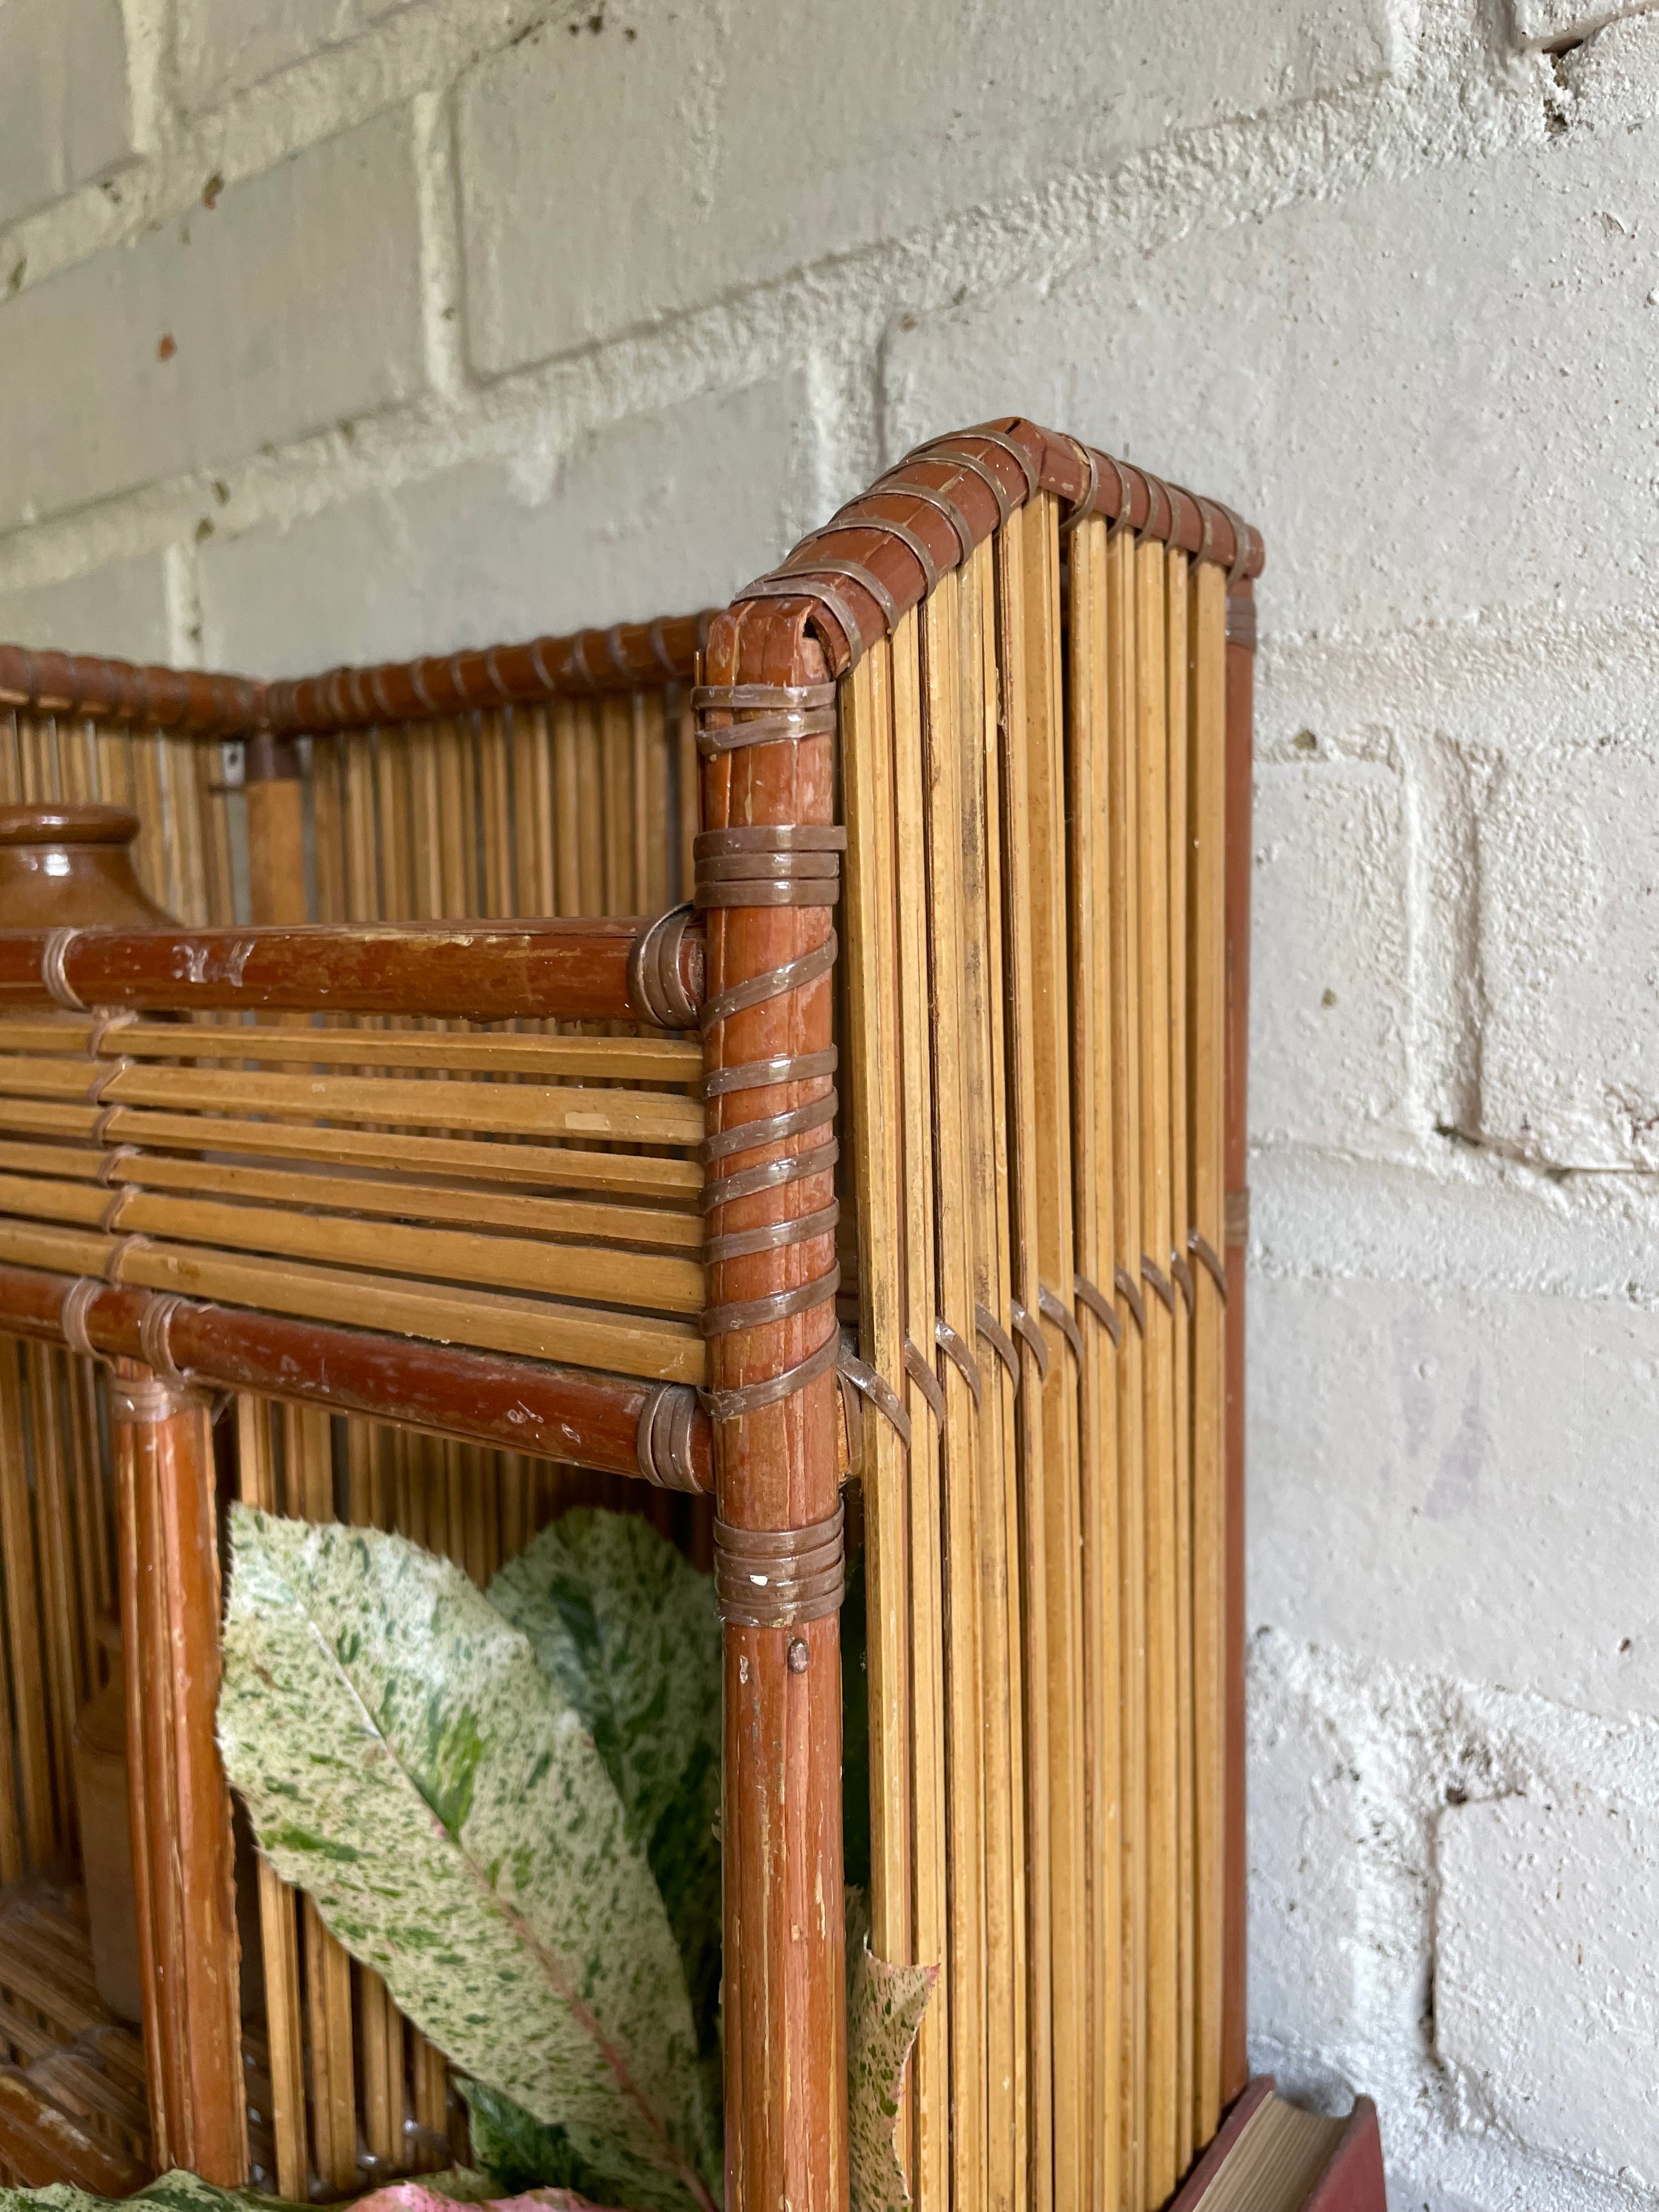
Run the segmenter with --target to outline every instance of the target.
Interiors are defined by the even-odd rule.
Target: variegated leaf
[[[564,2127],[582,2159],[639,2212],[708,2211],[714,2162],[686,1986],[660,1896],[592,1738],[538,1666],[531,1648],[457,1568],[400,1538],[367,1529],[280,1521],[237,1507],[219,1725],[227,1769],[278,1873],[309,1893],[338,1940],[384,1977],[401,2008],[459,2067],[497,2087],[541,2121]]]
[[[721,1928],[719,1816],[721,1740],[721,1647],[711,1580],[637,1515],[580,1508],[563,1515],[496,1575],[487,1595],[505,1618],[528,1636],[544,1671],[580,1714],[623,1799],[632,1833],[645,1847],[680,1951],[710,2087],[709,2102],[718,2107],[718,2021]]]
[[[848,2010],[848,2166],[851,2212],[903,2212],[912,2201],[897,2154],[895,2132],[905,2069],[939,1969],[895,1965],[875,1957],[868,1944],[870,1918],[867,1895],[853,1887],[846,1893]]]

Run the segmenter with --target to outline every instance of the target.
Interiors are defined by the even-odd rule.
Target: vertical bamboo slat
[[[903,1331],[901,1256],[902,1163],[891,1136],[900,1127],[898,992],[894,890],[891,650],[884,641],[866,657],[843,690],[842,744],[844,805],[850,832],[844,914],[850,1022],[848,1117],[851,1126],[863,1229],[859,1245],[860,1352],[880,1376],[902,1395]],[[902,1440],[887,1419],[873,1412],[864,1419],[865,1531],[871,1759],[872,1941],[878,1955],[896,1962],[915,1962],[910,1897],[912,1849],[908,1462]],[[908,2112],[897,2132],[901,2160],[913,2180],[913,2128]]]
[[[1126,532],[1113,532],[1106,546],[1108,717],[1108,850],[1112,1118],[1113,1289],[1117,1297],[1121,1332],[1117,1363],[1122,1869],[1122,2187],[1129,2205],[1146,2203],[1147,1953],[1146,1445],[1144,1395],[1144,1304],[1137,1279],[1141,1207],[1139,823],[1139,703],[1134,539]]]
[[[1194,1625],[1196,1940],[1194,2130],[1197,2142],[1207,2143],[1219,2125],[1222,2104],[1223,1867],[1225,1714],[1224,1644],[1224,1310],[1218,1286],[1197,1247],[1194,1255],[1192,1485],[1194,1539]],[[1224,1141],[1225,982],[1226,719],[1224,577],[1212,564],[1200,563],[1191,571],[1189,645],[1189,849],[1188,927],[1190,1224],[1215,1261],[1225,1251]]]
[[[933,1401],[917,1381],[916,1368],[932,1378],[937,1293],[932,1154],[932,1029],[927,938],[927,895],[921,759],[923,736],[919,620],[909,617],[892,638],[896,939],[899,1010],[900,1117],[904,1160],[902,1306],[912,1439],[908,1469],[913,1750],[913,1939],[919,1962],[945,1965],[948,1946],[942,1542],[940,1520],[941,1437]],[[923,2021],[913,2061],[916,2193],[920,2207],[943,2209],[949,2201],[951,1977],[942,1973]]]
[[[1055,2082],[1053,1949],[1054,1935],[1051,1838],[1050,1656],[1048,1604],[1046,1428],[1042,1370],[1031,1338],[1040,1303],[1040,1167],[1035,1136],[1038,1120],[1027,725],[1027,565],[1019,536],[1011,531],[1000,548],[996,573],[998,655],[1001,678],[1000,794],[1002,894],[1005,933],[1006,1123],[1010,1174],[1010,1313],[1017,1301],[1033,1325],[1018,1333],[1022,1650],[1020,1674],[1024,1698],[1027,1936],[1028,2137],[1026,2154],[1033,2212],[1048,2212],[1054,2204]]]
[[[979,1414],[983,1387],[974,1368],[934,1352],[933,1364],[943,1396],[940,1568],[943,1604],[951,2154],[953,2200],[983,2204],[987,2193],[987,2074],[984,1759],[981,1669]],[[966,945],[962,842],[963,719],[960,578],[952,574],[926,602],[922,628],[925,730],[922,753],[927,884],[933,1146],[930,1174],[916,1176],[935,1207],[934,1314],[970,1362],[974,1356],[975,1223],[969,1152],[969,1071],[962,1048]]]
[[[1085,1798],[1089,1905],[1090,2188],[1093,2203],[1115,2206],[1121,2198],[1121,2119],[1120,1624],[1115,1357],[1110,1336],[1086,1301],[1077,1313],[1083,1345],[1080,1402],[1081,1554],[1088,1785]],[[1072,853],[1072,993],[1076,1253],[1078,1273],[1102,1299],[1113,1297],[1111,976],[1108,877],[1109,684],[1105,525],[1086,520],[1070,537],[1069,799]]]

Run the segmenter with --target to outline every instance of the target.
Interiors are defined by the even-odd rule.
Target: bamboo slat
[[[959,822],[963,883],[962,1059],[967,1091],[968,1206],[972,1223],[974,1327],[966,1333],[977,1355],[984,1402],[978,1429],[980,1582],[984,1781],[987,2203],[1015,2212],[1029,2199],[1026,2148],[1029,2129],[1019,1506],[1013,1381],[980,1323],[981,1308],[1001,1325],[1011,1302],[1008,1154],[1000,1135],[1006,1074],[1003,1006],[998,702],[993,547],[988,542],[964,568],[961,591],[961,782]]]
[[[1054,1949],[1055,1927],[1051,1851],[1051,1772],[1046,1431],[1042,1374],[1028,1334],[1019,1332],[1018,1431],[1024,1752],[1029,2057],[1026,2154],[1033,2212],[1050,2212],[1055,2203]],[[1000,817],[1006,963],[1003,973],[1012,1297],[1030,1317],[1040,1306],[1040,1176],[1036,1136],[1038,1121],[1028,751],[1027,562],[1017,535],[1000,548],[996,580],[998,657],[1001,679]]]
[[[988,2192],[984,1753],[978,1400],[961,1364],[949,1356],[933,1362],[944,1397],[940,1573],[944,1595],[946,1846],[950,1869],[948,1946],[952,2190],[956,2203],[984,2203]],[[971,1357],[975,1337],[974,1212],[969,1177],[968,1066],[962,1048],[966,935],[962,847],[963,720],[960,578],[945,577],[924,606],[921,631],[925,718],[921,751],[924,790],[933,1138],[929,1194],[935,1211],[935,1312]]]
[[[1172,1304],[1172,1470],[1175,1591],[1177,1933],[1176,2172],[1186,2172],[1195,2148],[1193,2129],[1195,2076],[1196,1929],[1194,1800],[1194,1650],[1190,1340],[1186,1229],[1189,1220],[1187,1027],[1183,1001],[1187,973],[1188,750],[1188,563],[1185,553],[1173,547],[1165,553],[1166,721],[1164,750],[1167,797],[1166,896],[1169,991],[1170,1245],[1165,1269],[1178,1286]]]
[[[1176,2186],[1178,2072],[1178,1900],[1176,1610],[1173,1455],[1173,1316],[1146,1272],[1149,1261],[1166,1279],[1171,1243],[1166,696],[1164,549],[1149,538],[1138,546],[1137,633],[1139,796],[1141,1173],[1140,1260],[1146,1327],[1144,1371],[1148,1488],[1146,1508],[1147,1673],[1147,2192],[1157,2203]]]
[[[845,911],[849,1021],[848,1106],[864,1229],[858,1249],[861,1355],[897,1394],[904,1395],[902,1285],[901,1280],[902,1159],[890,1139],[900,1126],[899,1018],[895,907],[891,654],[884,641],[860,665],[843,693],[843,796],[850,830]],[[891,1424],[873,1411],[863,1421],[863,1468],[871,1752],[872,1941],[878,1954],[897,1962],[916,1962],[911,1905],[912,1824],[908,1466],[902,1443]],[[914,2184],[913,2118],[908,2109],[897,2132],[900,2158]]]
[[[901,1120],[904,1160],[902,1301],[907,1370],[916,1359],[933,1376],[937,1304],[934,1204],[932,1170],[933,1091],[926,834],[922,788],[923,724],[918,622],[902,623],[892,640],[896,933]],[[908,1470],[908,1551],[911,1579],[909,1676],[913,1711],[913,1940],[918,1960],[945,1965],[949,1939],[946,1858],[947,1815],[944,1698],[945,1634],[940,1515],[941,1438],[932,1406],[912,1375],[906,1391],[912,1431]],[[916,2199],[925,2211],[948,2204],[951,2187],[951,1977],[942,1972],[919,2034],[912,2063]]]
[[[1223,1824],[1225,1780],[1224,1480],[1226,1404],[1224,1313],[1219,1286],[1195,1253],[1192,1399],[1195,1885],[1197,1901],[1195,2000],[1195,2141],[1208,2143],[1220,2124],[1224,1908]],[[1224,1250],[1226,711],[1224,580],[1212,564],[1198,563],[1191,571],[1188,699],[1188,1050],[1190,1224],[1218,1260]]]
[[[1120,1674],[1122,1784],[1122,2187],[1128,2205],[1146,2205],[1147,1985],[1146,1462],[1140,1292],[1135,1282],[1141,1211],[1138,703],[1135,542],[1125,532],[1110,535],[1107,544],[1108,852],[1112,1089],[1112,1221],[1121,1336],[1117,1365],[1120,1586]]]
[[[1085,1303],[1077,1314],[1083,1342],[1080,1401],[1081,1552],[1087,1787],[1085,1803],[1089,1905],[1090,2187],[1097,2204],[1121,2203],[1121,1855],[1120,1633],[1115,1352],[1108,1332]],[[1074,1215],[1078,1273],[1103,1297],[1110,1298],[1116,1261],[1112,1218],[1113,1085],[1109,863],[1109,693],[1106,529],[1101,522],[1084,522],[1070,537],[1068,797],[1071,823]]]

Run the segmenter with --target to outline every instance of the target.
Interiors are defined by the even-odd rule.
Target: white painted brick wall
[[[6,466],[0,477],[0,528],[198,469],[212,469],[413,396],[424,382],[416,191],[410,117],[395,110],[171,217],[159,227],[0,303],[0,355],[6,365]]]
[[[679,7],[612,9],[532,37],[482,65],[464,88],[459,127],[472,360],[488,374],[552,355],[819,258],[903,234],[994,192],[1048,181],[1075,161],[1110,162],[1169,132],[1377,75],[1388,58],[1388,13],[1379,0],[1254,0],[1218,11],[1203,0],[1128,0],[1108,10],[1091,0],[1055,0],[1022,13],[1018,37],[997,9],[957,9],[945,34],[935,9],[842,0],[830,34],[814,0],[686,0]],[[541,281],[551,253],[559,281]]]
[[[122,0],[0,0],[0,226],[116,167],[132,149],[133,135]]]
[[[177,0],[175,47],[179,94],[186,106],[200,109],[324,48],[343,45],[363,29],[399,10],[409,0]]]
[[[1656,2207],[1652,1835],[1659,1815],[1659,1648],[1650,1594],[1659,1540],[1659,1054],[1656,1036],[1659,610],[1659,12],[1642,0],[1114,0],[1008,11],[964,0],[821,9],[780,0],[0,0],[0,626],[34,641],[289,670],[686,607],[724,594],[917,437],[1010,408],[1045,416],[1248,508],[1268,534],[1259,674],[1250,1420],[1253,2049],[1293,2087],[1338,2106],[1361,2088],[1381,2104],[1397,2212],[1625,2212]]]
[[[1438,1822],[1442,1924],[1435,1960],[1437,2041],[1449,2063],[1458,2069],[1472,2106],[1522,2139],[1644,2189],[1659,2183],[1659,1963],[1653,1936],[1659,1917],[1659,1838],[1652,1807],[1582,1792],[1558,1802],[1553,1792],[1447,1808]]]
[[[565,453],[544,448],[531,424],[515,457],[469,461],[385,491],[364,493],[283,528],[271,525],[205,544],[199,562],[204,644],[213,663],[292,675],[344,660],[402,658],[574,629],[600,610],[608,619],[637,619],[716,604],[778,559],[809,526],[811,479],[805,380],[791,374],[744,390],[702,397],[599,430]]]

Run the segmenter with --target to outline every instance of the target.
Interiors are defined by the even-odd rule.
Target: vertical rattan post
[[[842,1576],[836,1444],[833,1048],[835,693],[799,602],[738,605],[714,622],[697,694],[704,828],[696,841],[697,903],[708,911],[708,994],[703,1012],[708,1103],[708,1311],[717,1489],[716,1567],[725,1645],[724,1921],[726,2212],[841,2212],[847,2201],[839,1607]]]
[[[130,1806],[154,2154],[158,2167],[185,2166],[216,2185],[241,2186],[249,2176],[240,2021],[240,1982],[230,1797],[215,1736],[220,1672],[220,1591],[216,1482],[207,1403],[135,1363],[121,1362],[110,1379],[117,1437],[121,1598],[127,1697]]]
[[[1227,599],[1225,669],[1226,755],[1225,1143],[1224,1154],[1227,1300],[1225,1312],[1226,1410],[1224,1634],[1226,1711],[1224,1972],[1222,2036],[1223,2098],[1230,2103],[1247,2085],[1247,1881],[1245,1739],[1245,1290],[1249,1219],[1247,1079],[1248,1075],[1253,769],[1253,684],[1256,623],[1252,583],[1232,577]]]
[[[248,738],[245,746],[244,791],[246,816],[250,917],[255,923],[302,923],[308,919],[304,827],[304,787],[299,749],[293,740],[259,732]]]

